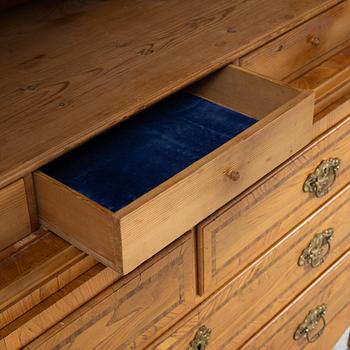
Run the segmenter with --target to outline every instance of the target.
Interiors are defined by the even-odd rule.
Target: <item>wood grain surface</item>
[[[72,246],[57,236],[45,230],[40,230],[12,246],[8,254],[0,257],[0,329],[6,326],[24,314],[60,289],[64,287],[76,278],[97,264],[95,260]],[[0,330],[0,337],[3,333]]]
[[[300,89],[311,90],[315,91],[315,114],[320,112],[333,103],[342,97],[350,93],[350,46],[341,51],[295,79],[290,84]],[[350,30],[350,24],[349,26],[349,32]]]
[[[335,196],[284,237],[276,244],[263,254],[246,269],[212,296],[205,301],[182,324],[154,345],[153,349],[164,350],[186,349],[198,328],[204,324],[212,330],[212,338],[210,342],[210,348],[224,350],[238,349],[268,321],[323,272],[350,248],[350,238],[348,234],[350,227],[350,219],[348,215],[350,207],[350,186],[348,186]],[[299,257],[316,234],[329,228],[333,228],[335,233],[331,246],[330,252],[324,263],[316,268],[308,266],[298,266]],[[271,346],[271,350],[280,349]],[[254,350],[261,349],[257,346]]]
[[[270,246],[327,200],[350,181],[350,155],[348,151],[350,144],[350,116],[334,128],[271,173],[263,179],[199,225],[198,230],[199,253],[200,291],[208,293],[222,284],[252,262]],[[318,198],[303,192],[303,185],[308,175],[318,166],[321,161],[333,157],[340,157],[342,165],[335,183],[330,192],[322,198]]]
[[[6,248],[15,242],[19,240],[31,232],[31,219],[27,199],[25,185],[22,178],[14,183],[0,190],[0,221],[1,225],[0,234],[0,251]]]
[[[346,0],[340,5],[333,8],[319,16],[303,24],[264,46],[241,58],[240,63],[241,66],[276,79],[283,79],[294,72],[309,64],[336,47],[349,39],[350,31],[349,19],[350,13],[350,1]]]
[[[282,349],[297,350],[301,349],[320,350],[330,350],[336,343],[340,337],[349,326],[350,301],[350,252],[347,252],[323,275],[299,296],[285,309],[274,318],[245,345],[241,350],[261,350]],[[322,304],[327,304],[327,311],[325,317],[326,325],[322,336],[316,341],[312,343],[308,343],[306,339],[302,338],[297,341],[293,339],[294,334],[297,328],[304,320],[310,310],[312,310]],[[320,329],[318,325],[316,331]]]
[[[195,278],[193,236],[193,232],[185,235],[136,270],[115,283],[50,329],[41,336],[28,345],[25,349],[45,349],[49,350],[86,349],[120,350],[143,349],[158,336],[182,317],[194,306],[195,290]],[[54,314],[49,309],[42,311],[48,321]],[[82,296],[89,292],[89,288],[83,287]],[[67,297],[74,301],[74,296],[70,292]],[[7,350],[14,350],[10,346]]]
[[[45,174],[39,171],[35,172],[34,179],[41,223],[74,245],[94,256],[101,262],[124,274],[128,273],[210,215],[310,142],[312,135],[312,128],[314,105],[314,97],[312,92],[298,90],[289,86],[249,72],[234,66],[228,66],[192,87],[193,91],[206,98],[245,114],[253,113],[259,121],[205,156],[121,209],[114,213]],[[229,171],[236,171],[240,176],[235,181],[225,174]],[[249,107],[254,99],[255,108]]]
[[[78,0],[46,1],[42,0],[29,3],[3,12],[0,16],[0,101],[0,187],[35,169],[87,139],[180,88],[235,60],[239,56],[342,1],[334,0],[276,1],[272,7],[269,0],[240,1],[222,0],[213,2],[208,0],[183,1],[179,0],[163,1],[158,0],[146,1],[93,1],[83,2]]]
[[[323,110],[314,117],[313,128],[313,138],[315,138],[326,132],[329,129],[350,115],[350,92],[338,99]]]

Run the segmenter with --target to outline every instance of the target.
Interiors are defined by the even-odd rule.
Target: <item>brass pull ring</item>
[[[326,303],[318,306],[314,309],[310,311],[302,323],[298,327],[294,335],[294,340],[298,340],[301,338],[306,338],[309,343],[314,342],[320,338],[326,326],[326,321],[324,317],[326,313],[327,307]],[[321,328],[316,332],[311,335],[312,331],[321,323]]]
[[[204,325],[203,324],[198,330],[195,336],[195,337],[190,344],[190,346],[188,350],[203,350],[207,347],[212,330]]]
[[[304,192],[309,192],[313,194],[317,197],[321,197],[327,194],[334,183],[335,182],[337,173],[340,168],[341,163],[340,159],[336,158],[331,158],[327,160],[323,160],[313,172],[309,174],[304,184],[303,189]]]
[[[315,236],[311,241],[309,245],[302,253],[299,258],[298,265],[303,266],[308,264],[314,268],[320,266],[325,260],[330,251],[331,247],[330,241],[331,241],[334,235],[334,229],[330,228],[320,233],[315,235]]]

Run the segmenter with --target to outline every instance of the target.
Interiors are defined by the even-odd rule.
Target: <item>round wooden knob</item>
[[[231,180],[236,181],[238,181],[240,178],[240,173],[237,171],[233,169],[230,169],[225,172],[226,176],[228,176]]]
[[[317,36],[311,36],[310,38],[310,42],[313,46],[318,47],[320,45],[321,41],[319,37]]]

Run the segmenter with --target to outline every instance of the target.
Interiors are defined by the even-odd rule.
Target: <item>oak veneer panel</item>
[[[349,22],[350,14],[350,2],[347,0],[341,4],[301,25],[240,59],[240,66],[276,79],[282,79],[306,65],[349,39],[350,33],[350,26]]]
[[[57,236],[45,230],[41,230],[36,232],[31,240],[23,239],[23,246],[19,241],[13,246],[7,256],[0,257],[0,329],[11,323],[50,296],[71,282],[76,278],[97,264],[93,258],[88,256],[61,239]]]
[[[30,173],[23,178],[25,188],[27,199],[28,208],[31,224],[31,231],[33,232],[39,229],[39,219],[37,210],[36,197],[34,188],[33,177],[32,173]]]
[[[97,264],[84,272],[67,284],[59,287],[57,291],[41,301],[41,302],[31,308],[25,313],[1,329],[0,330],[0,339],[4,340],[5,349],[12,350],[21,349],[37,337],[59,322],[65,317],[101,292],[119,278],[118,274],[109,268],[107,268],[101,264]],[[60,282],[60,276],[57,281]]]
[[[348,116],[350,115],[350,92],[337,100],[329,106],[323,110],[314,117],[313,130],[313,139],[319,136]]]
[[[36,173],[34,179],[38,205],[40,222],[77,247],[87,252],[92,254],[100,261],[105,264],[113,266],[121,272],[122,260],[122,249],[117,222],[110,211],[55,180],[41,173]]]
[[[25,188],[23,180],[21,179],[14,183],[0,190],[0,221],[1,225],[0,236],[0,250],[4,249],[13,243],[19,240],[31,232],[31,224],[27,200]]]
[[[244,350],[254,350],[258,348],[262,350],[286,348],[291,350],[308,348],[306,349],[328,350],[332,348],[349,325],[350,299],[350,254],[349,252],[343,256],[323,275],[299,296],[269,323],[241,349]],[[321,337],[314,343],[308,344],[305,338],[296,341],[292,338],[299,324],[303,322],[309,311],[322,304],[327,304],[328,308],[325,318],[327,324]]]
[[[217,96],[218,102],[243,114],[247,108],[259,121],[207,155],[192,164],[185,169],[116,212],[112,212],[42,172],[36,172],[34,177],[40,220],[47,227],[73,244],[93,255],[102,262],[122,273],[128,273],[214,212],[256,181],[311,141],[313,112],[313,93],[296,90],[285,84],[272,81],[263,77],[255,75],[233,66],[229,66],[204,80],[197,86],[191,87],[194,92],[214,102]],[[225,174],[231,171],[238,173],[238,178],[232,179]],[[254,100],[255,108],[250,107],[246,99],[248,95],[250,100]],[[292,135],[288,130],[294,130]]]
[[[239,272],[267,249],[298,223],[297,218],[302,219],[315,210],[350,181],[350,155],[348,151],[350,146],[350,117],[347,117],[344,121],[315,141],[305,149],[282,165],[257,184],[199,225],[198,231],[200,291],[204,293],[212,291]],[[308,193],[303,193],[303,184],[309,174],[318,166],[321,161],[333,157],[341,158],[342,164],[336,182],[329,193],[321,198],[317,198]]]
[[[199,327],[203,324],[213,330],[209,346],[214,349],[238,349],[268,321],[314,280],[318,277],[342,255],[350,248],[350,237],[348,233],[350,228],[350,218],[348,214],[350,209],[350,186],[348,186],[333,197],[325,204],[288,234],[281,240],[229,283],[206,301],[177,327],[155,344],[153,348],[161,350],[186,349]],[[330,252],[324,263],[316,268],[298,266],[299,258],[304,249],[308,247],[311,240],[319,233],[332,227],[335,233],[331,245]],[[268,349],[280,349],[280,347],[271,347]]]
[[[213,2],[208,0],[183,1],[175,0],[163,2],[97,1],[83,2],[76,0],[58,1],[36,1],[0,14],[1,49],[0,66],[1,133],[0,144],[0,187],[35,169],[73,147],[178,89],[233,61],[241,55],[340,2],[339,0],[292,0],[271,4],[270,0],[239,1],[223,0]]]
[[[116,283],[88,302],[75,312],[71,314],[32,343],[28,345],[26,349],[48,349],[52,350],[71,349],[111,349],[115,350],[142,349],[178,320],[194,306],[195,290],[195,278],[193,234],[191,233],[184,236],[136,270]]]
[[[343,96],[350,93],[350,47],[348,47],[292,81],[290,84],[298,88],[308,90],[312,89],[315,93],[315,115]]]

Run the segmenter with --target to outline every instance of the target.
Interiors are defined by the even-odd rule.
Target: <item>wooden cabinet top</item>
[[[35,169],[68,150],[173,92],[233,61],[244,53],[257,47],[341,1],[333,0],[279,0],[221,1],[199,0],[162,0],[136,1],[118,0],[82,2],[77,0],[43,1],[29,3],[3,12],[0,16],[0,187]]]

